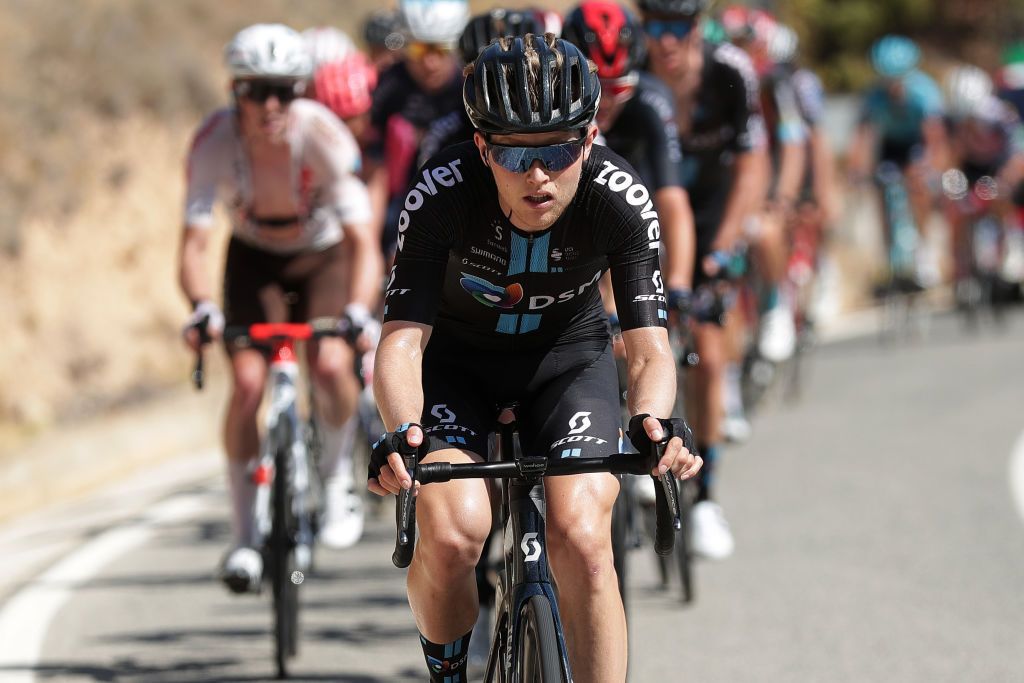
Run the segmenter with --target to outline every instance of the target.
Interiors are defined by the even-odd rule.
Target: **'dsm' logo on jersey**
[[[514,283],[504,288],[493,284],[483,279],[463,272],[460,281],[461,286],[479,302],[489,307],[508,309],[512,308],[522,300],[524,295],[522,286],[518,283]]]

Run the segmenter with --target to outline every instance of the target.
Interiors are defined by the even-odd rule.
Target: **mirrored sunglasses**
[[[406,47],[408,57],[415,60],[423,59],[430,54],[443,57],[453,54],[454,48],[446,44],[419,42],[412,42]]]
[[[548,171],[556,172],[563,170],[571,165],[581,157],[586,137],[563,143],[541,146],[510,146],[488,143],[488,152],[489,158],[506,170],[517,173],[525,173],[535,161],[539,161]]]
[[[244,80],[235,82],[234,89],[235,95],[260,104],[265,103],[272,95],[282,104],[287,104],[302,95],[305,89],[305,83],[298,81],[291,82],[248,80]]]
[[[668,33],[673,36],[678,40],[683,40],[692,32],[696,24],[696,19],[692,18],[688,19],[668,20],[647,20],[644,24],[644,30],[652,39],[657,40]]]

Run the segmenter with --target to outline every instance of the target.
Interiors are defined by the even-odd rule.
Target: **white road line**
[[[126,527],[115,528],[102,534],[59,562],[9,600],[0,612],[0,683],[32,683],[37,679],[33,670],[38,664],[50,622],[76,589],[89,580],[116,558],[147,541],[159,526],[176,522],[194,515],[203,507],[202,494],[188,494],[173,497],[153,507],[143,519]]]
[[[1010,459],[1009,468],[1009,473],[1010,487],[1019,513],[1022,519],[1024,519],[1024,432],[1022,432],[1015,445]]]

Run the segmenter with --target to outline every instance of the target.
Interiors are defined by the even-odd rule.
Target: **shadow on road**
[[[60,662],[31,667],[7,666],[0,667],[0,677],[7,673],[32,672],[39,680],[64,681],[69,679],[104,682],[131,683],[208,683],[213,680],[222,683],[253,683],[276,680],[269,672],[265,675],[238,675],[224,670],[238,666],[241,662],[237,659],[182,661],[172,662],[164,666],[152,666],[140,663],[133,659],[122,659],[106,667],[88,663]],[[384,677],[359,674],[346,674],[342,672],[307,674],[297,671],[292,672],[288,680],[297,683],[328,681],[336,683],[383,683],[393,681],[416,681],[422,679],[422,671],[409,669]]]

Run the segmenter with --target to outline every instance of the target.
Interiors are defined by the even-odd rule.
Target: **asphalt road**
[[[657,587],[651,551],[637,551],[631,559],[631,681],[1024,681],[1024,501],[1014,500],[1013,454],[1024,429],[1024,316],[1016,315],[1006,333],[964,334],[951,318],[939,318],[925,341],[880,347],[875,336],[831,344],[815,351],[802,400],[789,406],[774,400],[756,417],[754,439],[725,453],[719,497],[732,523],[738,550],[729,561],[697,566],[697,602],[687,609]],[[153,486],[80,504],[29,526],[7,525],[0,537],[0,573],[0,675],[1,682],[60,681],[175,682],[271,680],[270,598],[229,596],[211,578],[226,543],[226,510],[215,461],[205,458],[199,481],[178,474],[171,492]],[[320,553],[318,572],[303,584],[302,651],[293,666],[296,681],[424,681],[424,667],[405,597],[403,573],[390,565],[391,516],[372,520],[365,542],[352,551]],[[61,548],[44,564],[15,561],[41,547]]]

